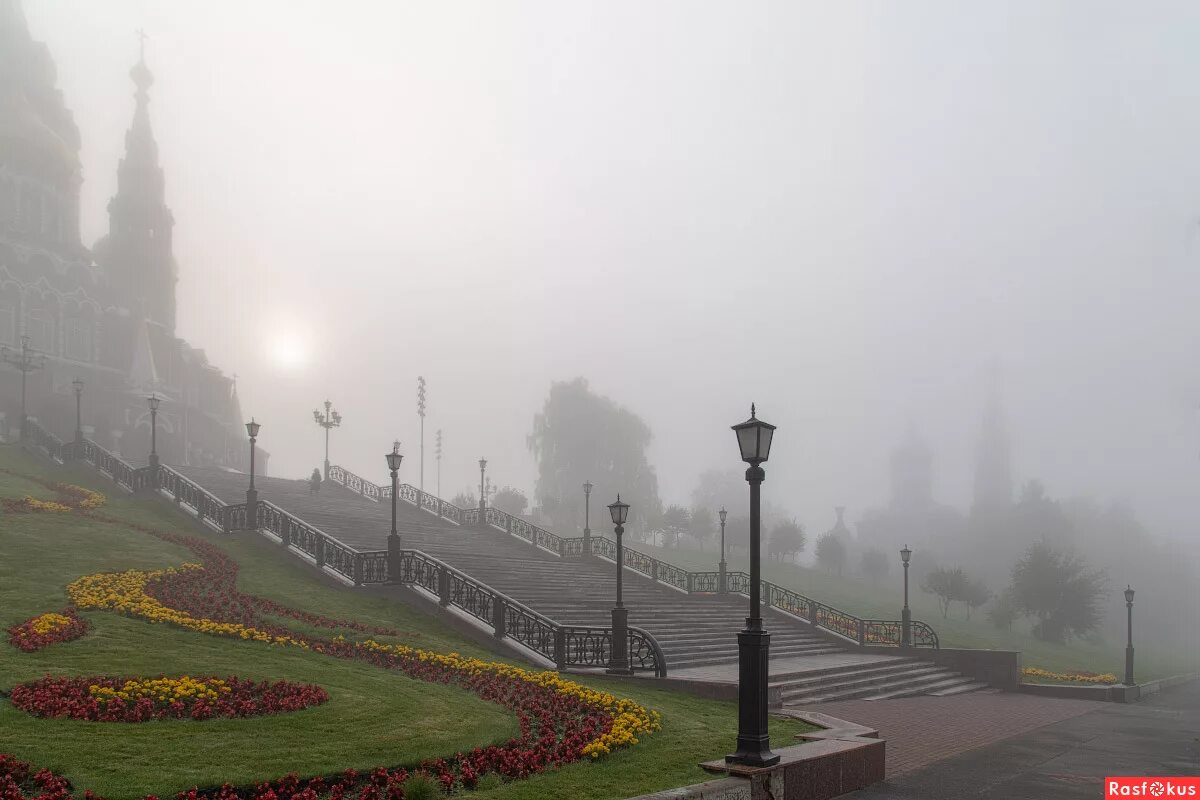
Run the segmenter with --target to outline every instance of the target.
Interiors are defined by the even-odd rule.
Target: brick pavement
[[[797,710],[816,711],[877,729],[886,741],[886,773],[889,778],[963,752],[1015,736],[1110,705],[1103,702],[1049,698],[1013,693],[990,691],[946,697],[929,696],[877,701],[855,700],[805,706]]]

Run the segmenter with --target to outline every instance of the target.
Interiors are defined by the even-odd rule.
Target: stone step
[[[853,699],[888,699],[923,694],[928,687],[932,687],[947,681],[961,680],[961,676],[947,670],[916,678],[902,677],[842,690],[832,690],[821,693],[810,693],[801,698],[793,698],[784,702],[788,705],[805,705]]]
[[[919,663],[905,668],[895,668],[868,673],[829,674],[798,681],[790,681],[781,686],[784,702],[801,699],[807,696],[852,690],[893,684],[897,681],[917,679],[933,675],[942,675],[946,673],[939,666]]]
[[[905,687],[875,695],[871,695],[863,699],[874,701],[878,700],[895,699],[931,694],[974,683],[974,679],[955,673],[950,673],[937,679],[933,679],[921,682],[917,685]]]

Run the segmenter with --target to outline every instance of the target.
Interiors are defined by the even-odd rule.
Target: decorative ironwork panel
[[[612,639],[612,628],[601,628],[566,626],[564,628],[566,651],[566,665],[577,667],[607,667],[611,659]]]
[[[876,620],[864,620],[864,644],[878,646],[894,646],[899,647],[902,643],[902,625],[901,621]]]
[[[559,540],[560,544],[560,549],[559,554],[564,557],[581,557],[584,553],[584,540],[581,536],[576,538],[563,538]]]
[[[818,602],[813,601],[815,611],[812,616],[815,625],[855,641],[859,640],[859,618]]]
[[[290,535],[291,544],[298,549],[316,560],[318,544],[324,537],[320,532],[308,525],[302,523],[298,526],[293,526]]]
[[[232,531],[240,530],[244,530],[248,529],[246,504],[242,503],[228,506],[225,511],[228,529]]]
[[[442,517],[458,524],[464,524],[463,511],[456,506],[443,502],[441,505],[441,513]]]
[[[384,583],[388,581],[387,560],[387,551],[370,551],[361,554],[363,565],[362,583]]]
[[[324,536],[324,548],[325,564],[334,571],[353,581],[354,577],[354,558],[357,552],[331,537]]]
[[[438,594],[438,577],[441,567],[433,560],[418,551],[405,550],[401,555],[401,582],[416,584],[434,594]]]
[[[476,508],[462,509],[461,512],[461,524],[475,526],[479,524],[479,511],[477,507]]]
[[[602,536],[594,536],[592,539],[592,551],[594,555],[606,559],[615,563],[616,559],[616,542],[607,538]]]
[[[489,625],[493,622],[495,594],[494,592],[464,575],[455,571],[450,571],[450,603]]]
[[[159,471],[160,488],[178,501],[192,508],[200,520],[209,519],[220,521],[223,517],[223,510],[226,504],[201,486],[180,473],[168,467],[160,466]]]
[[[45,450],[49,457],[59,461],[63,461],[63,443],[59,438],[42,427],[33,420],[26,418],[24,422],[25,437],[35,445]]]
[[[406,484],[399,484],[399,494],[398,499],[406,502],[414,506],[418,505],[418,489],[412,485]]]
[[[938,636],[932,627],[924,622],[913,620],[910,624],[910,628],[913,647],[940,649],[940,645]]]
[[[674,565],[661,561],[657,561],[657,574],[656,579],[661,582],[684,591],[689,591],[688,572]]]
[[[655,579],[654,570],[654,566],[655,560],[646,554],[641,552],[627,547],[623,547],[623,555],[624,565],[634,570]]]
[[[508,602],[505,623],[506,635],[553,661],[555,656],[554,651],[556,624],[519,604]]]
[[[810,599],[790,590],[765,581],[762,585],[767,603],[772,606],[808,620],[812,603]]]
[[[699,593],[714,593],[720,591],[720,574],[718,570],[711,572],[697,572],[691,573],[693,582],[692,591]]]
[[[744,594],[749,596],[750,588],[750,577],[748,573],[740,572],[727,572],[727,590],[730,592]]]
[[[627,631],[628,635],[628,645],[627,650],[631,668],[635,670],[649,670],[654,672],[656,677],[665,677],[667,673],[667,664],[665,656],[656,640],[647,632],[639,628],[629,627]]]
[[[426,492],[419,492],[420,504],[420,508],[425,511],[433,514],[439,516],[439,501],[437,497]]]

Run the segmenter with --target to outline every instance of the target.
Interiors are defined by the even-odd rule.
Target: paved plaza
[[[853,701],[820,706],[822,712],[876,728],[887,741],[887,778],[883,783],[845,796],[857,800],[958,800],[962,798],[985,800],[1100,799],[1103,777],[1113,775],[1200,775],[1200,681],[1153,695],[1135,705],[1052,699],[1016,694],[974,694],[957,697],[868,702]]]

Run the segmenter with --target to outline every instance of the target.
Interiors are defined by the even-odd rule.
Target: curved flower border
[[[319,686],[285,681],[253,681],[235,677],[193,677],[185,675],[176,678],[108,677],[49,677],[13,687],[10,700],[15,708],[38,717],[106,722],[135,723],[172,719],[206,720],[216,718],[241,718],[290,712],[325,703],[329,699],[326,691]]]
[[[49,612],[30,619],[7,629],[9,644],[25,652],[34,652],[55,643],[75,640],[89,631],[91,626],[88,621],[79,617],[74,606],[69,606],[60,612]]]

